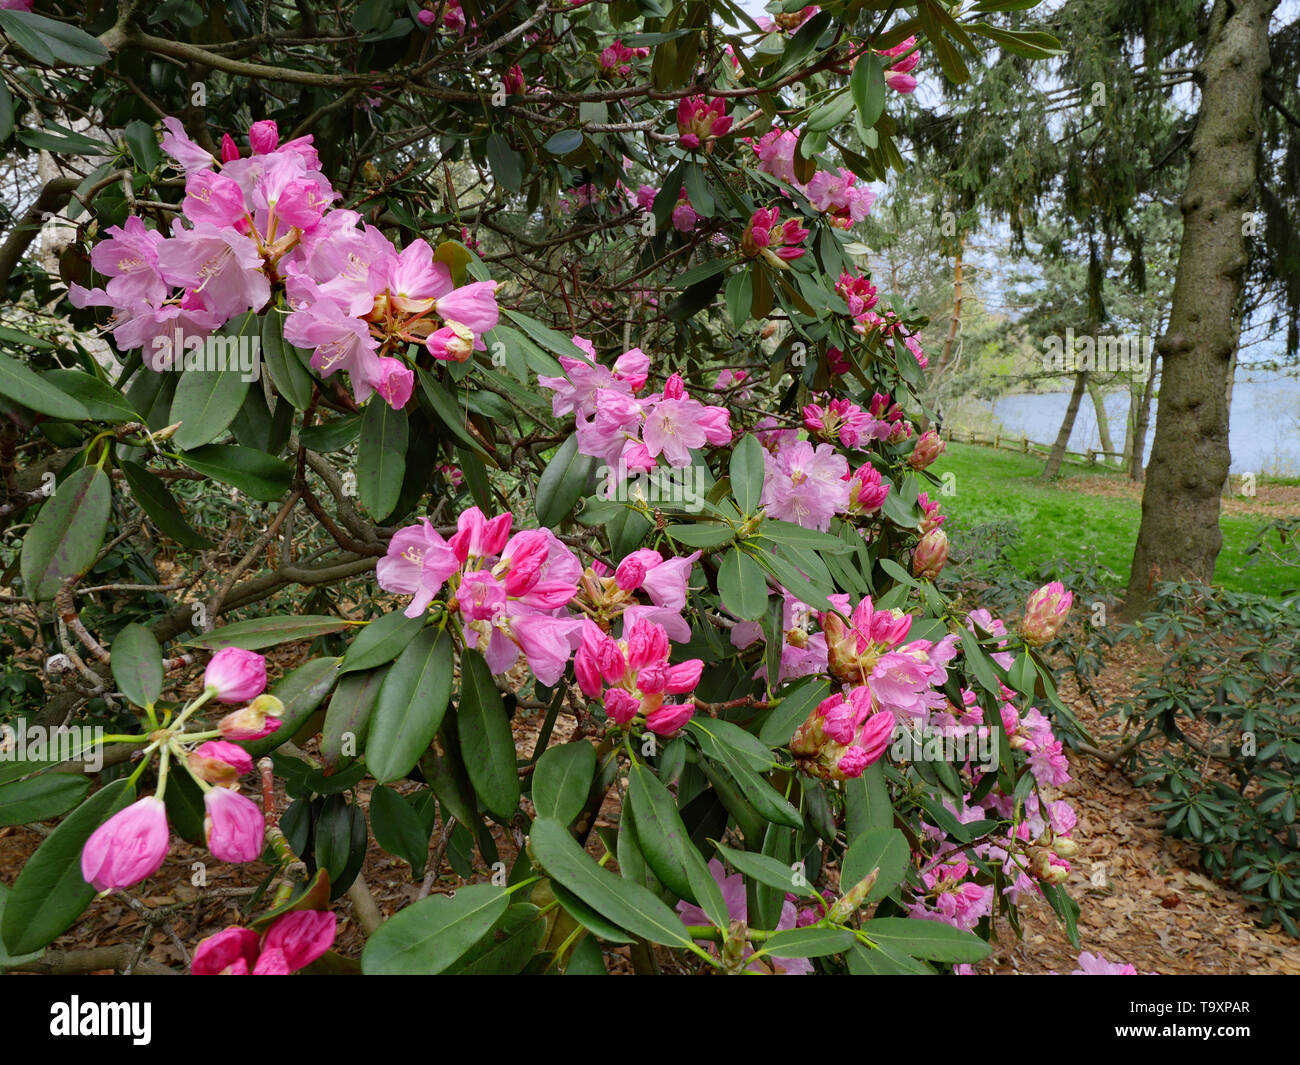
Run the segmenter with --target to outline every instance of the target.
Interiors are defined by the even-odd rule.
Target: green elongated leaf
[[[310,404],[314,383],[311,375],[293,348],[283,337],[284,315],[270,307],[263,316],[261,326],[261,352],[271,376],[271,380],[277,391],[299,410],[304,410]]]
[[[723,605],[739,619],[752,621],[760,619],[766,611],[768,592],[764,571],[754,559],[737,547],[730,550],[724,557],[719,567],[717,582]]]
[[[179,454],[179,459],[193,469],[235,488],[256,500],[267,502],[278,502],[289,490],[293,477],[293,470],[282,460],[258,451],[236,445],[208,444]]]
[[[608,975],[599,941],[590,936],[584,936],[571,950],[563,971],[564,975]],[[4,902],[0,898],[0,905]]]
[[[714,277],[728,269],[737,262],[733,257],[720,257],[701,264],[686,271],[673,279],[673,286],[680,290],[684,290]]]
[[[914,958],[953,963],[972,963],[983,959],[991,953],[990,945],[970,932],[933,920],[887,917],[865,921],[860,930],[881,947],[899,952]]]
[[[11,955],[6,949],[2,939],[0,939],[0,971],[38,959],[44,951],[40,950],[20,955]],[[0,924],[3,924],[3,915],[9,894],[9,889],[6,885],[0,884]]]
[[[14,130],[14,107],[12,95],[4,83],[0,81],[0,142],[8,141]],[[3,961],[3,948],[0,944],[0,961]],[[0,907],[4,900],[0,897]]]
[[[42,774],[29,779],[0,786],[0,826],[22,825],[47,820],[61,815],[78,804],[88,792],[92,781],[90,777],[82,773],[59,772]]]
[[[326,423],[305,428],[299,433],[299,440],[303,447],[322,453],[326,453],[343,449],[355,441],[360,434],[361,416],[349,416],[336,419]]]
[[[817,107],[810,113],[805,126],[811,132],[825,132],[833,129],[848,119],[855,106],[855,95],[841,92]]]
[[[587,489],[587,484],[596,462],[593,457],[579,453],[576,433],[565,440],[548,463],[537,484],[535,507],[539,525],[553,529],[570,514]]]
[[[358,631],[344,656],[340,672],[343,674],[370,669],[390,662],[398,656],[424,627],[424,617],[407,618],[402,612],[393,611],[374,619]]]
[[[786,958],[805,958],[822,956],[844,952],[858,941],[852,930],[808,927],[778,932],[763,942],[762,953],[768,956]]]
[[[854,67],[850,80],[851,93],[863,126],[868,129],[874,126],[884,111],[886,96],[886,86],[883,61],[876,54],[869,54],[860,58]]]
[[[190,639],[186,644],[216,651],[225,647],[236,647],[248,650],[258,650],[288,642],[314,638],[318,636],[339,631],[349,626],[346,620],[324,615],[301,615],[297,616],[271,616],[234,623]]]
[[[734,722],[698,715],[687,724],[687,729],[696,739],[705,755],[716,760],[722,758],[722,748],[727,749],[744,760],[755,772],[764,772],[772,768],[774,760],[770,749],[763,741]]]
[[[143,466],[128,460],[122,460],[119,464],[135,499],[145,513],[164,535],[182,545],[201,550],[210,549],[215,545],[192,528],[182,513],[174,497],[163,481]]]
[[[331,769],[338,768],[344,759],[350,760],[361,751],[379,693],[389,668],[384,666],[372,670],[350,673],[340,678],[327,710],[321,733],[320,748],[322,760]],[[335,879],[335,870],[331,870],[331,880]]]
[[[547,927],[546,920],[539,919],[540,909],[529,903],[517,903],[510,906],[488,935],[484,937],[446,972],[450,975],[517,975],[537,953]]]
[[[142,120],[137,119],[127,123],[124,129],[124,138],[137,169],[146,174],[151,173],[158,165],[161,159],[158,140],[151,126]]]
[[[362,506],[375,518],[382,519],[392,512],[397,503],[406,467],[406,455],[409,444],[409,421],[404,411],[394,410],[377,395],[363,410],[357,461],[357,487]]]
[[[161,650],[150,629],[143,625],[133,623],[127,625],[114,640],[111,649],[111,667],[117,687],[136,705],[142,707],[151,706],[161,694],[164,678]]]
[[[108,476],[99,468],[91,466],[74,471],[57,489],[54,495],[43,504],[35,521],[24,538],[21,551],[21,572],[26,593],[37,601],[52,600],[66,579],[82,574],[93,563],[105,536],[111,505],[111,490]]]
[[[126,778],[106,785],[69,815],[45,840],[23,867],[13,886],[6,903],[0,930],[6,950],[12,955],[24,954],[41,949],[68,929],[95,897],[95,889],[82,878],[80,861],[84,845],[95,829],[113,814],[126,807],[134,797],[134,789]]]
[[[524,330],[532,339],[543,347],[557,354],[579,359],[588,365],[592,363],[590,356],[582,349],[573,344],[569,338],[522,313],[503,306],[502,312]],[[546,373],[558,373],[561,369],[557,366]]]
[[[453,652],[450,636],[425,627],[407,646],[397,658],[384,682],[372,718],[366,749],[366,764],[375,779],[385,782],[402,778],[411,770],[431,745],[445,716],[453,683]]]
[[[325,870],[329,877],[331,898],[342,894],[354,879],[359,869],[368,837],[364,814],[358,805],[349,803],[342,794],[332,794],[327,797],[316,821],[313,843],[314,858],[318,867]]]
[[[743,437],[735,446],[730,461],[730,478],[733,495],[742,513],[747,516],[753,514],[758,508],[765,478],[765,451],[756,436],[751,433]]]
[[[699,906],[718,928],[729,928],[730,920],[721,889],[711,874],[705,861],[693,844],[670,792],[648,767],[640,763],[633,763],[629,770],[628,798],[635,821],[637,840],[648,864],[661,881],[679,897]]]
[[[717,749],[721,761],[746,799],[763,818],[788,827],[802,828],[803,821],[797,810],[774,790],[771,785],[728,745],[720,744]]]
[[[1001,685],[987,657],[979,646],[977,638],[964,627],[959,634],[964,658],[983,687],[992,694],[1000,695]]]
[[[75,421],[91,420],[91,414],[83,403],[69,395],[19,361],[0,353],[0,395],[34,411],[56,418]]]
[[[411,867],[413,877],[422,877],[427,858],[430,834],[417,812],[400,794],[390,787],[379,785],[372,791],[369,809],[371,826],[376,840],[384,850],[406,861]]]
[[[554,881],[566,888],[597,913],[625,930],[650,942],[696,950],[678,916],[646,888],[623,879],[604,869],[575,841],[563,824],[552,819],[540,818],[533,822],[530,834],[530,847],[533,858]]]
[[[45,372],[42,378],[82,404],[89,413],[91,419],[114,423],[121,423],[141,420],[141,416],[121,393],[92,375],[79,370],[58,369]]]
[[[553,878],[547,883],[556,900],[567,913],[593,936],[606,942],[618,944],[636,942],[636,937],[628,934],[617,924],[609,920]]]
[[[855,975],[935,975],[935,971],[929,966],[893,948],[878,944],[874,949],[859,943],[848,951],[846,958],[851,973]]]
[[[797,870],[773,857],[756,852],[735,850],[718,843],[718,851],[738,872],[751,879],[784,893],[792,893],[799,897],[814,898],[813,890],[804,877],[798,874]]]
[[[520,790],[513,737],[503,702],[485,660],[477,651],[465,650],[461,659],[461,689],[457,717],[461,747],[470,780],[487,809],[502,819],[508,819],[518,807]]]
[[[776,543],[794,547],[811,549],[824,554],[840,555],[849,553],[854,550],[853,546],[834,535],[803,527],[780,520],[767,518],[758,529],[758,536]]]
[[[747,270],[742,270],[731,276],[726,283],[725,292],[725,299],[733,326],[738,329],[749,317],[752,304],[753,292],[752,274]]]
[[[893,891],[903,879],[910,861],[910,852],[905,835],[895,827],[870,829],[853,841],[843,859],[841,873],[842,890],[847,891],[875,869],[880,870],[876,882],[862,904],[879,901]]]
[[[0,15],[0,26],[36,60],[46,65],[95,66],[105,63],[109,53],[98,40],[76,26],[44,17],[30,12],[18,10],[1,10]]]
[[[488,160],[495,182],[516,193],[520,192],[523,173],[523,167],[520,155],[512,149],[504,136],[498,132],[489,133],[485,146]]]
[[[243,378],[238,367],[221,371],[187,369],[180,377],[170,413],[173,421],[182,423],[172,439],[179,448],[187,450],[209,443],[224,433],[234,420],[242,405],[251,382]]]
[[[368,975],[432,975],[443,972],[463,956],[492,929],[508,908],[510,897],[503,889],[487,884],[474,884],[457,890],[454,895],[432,895],[398,912],[371,935],[362,953],[362,972]]]
[[[557,132],[548,139],[543,146],[546,151],[555,156],[560,157],[565,156],[575,151],[582,146],[584,139],[581,131],[571,129]]]
[[[466,413],[462,409],[456,395],[446,384],[424,369],[417,367],[417,374],[424,394],[437,419],[459,442],[484,459],[491,459],[482,442],[474,437],[468,430]]]
[[[763,552],[759,557],[762,564],[771,571],[783,588],[807,605],[826,612],[834,611],[835,607],[828,598],[829,589],[821,588],[807,577],[792,563],[773,552]]]
[[[715,523],[699,523],[691,525],[668,525],[664,531],[675,540],[688,546],[704,549],[719,547],[734,540],[735,533],[730,527]]]
[[[595,749],[587,742],[582,740],[548,748],[537,761],[532,781],[532,801],[539,817],[547,817],[567,825],[580,813],[584,806],[596,774],[597,762]]]
[[[779,702],[762,725],[759,735],[760,740],[770,746],[783,746],[789,743],[795,731],[807,718],[810,712],[831,693],[828,681],[815,678],[805,678],[785,689]]]
[[[931,44],[936,58],[945,76],[956,85],[969,81],[970,75],[967,67],[956,47],[944,32],[945,25],[950,30],[956,25],[943,9],[933,0],[920,0],[917,11],[918,17]]]
[[[165,794],[165,805],[169,824],[178,836],[198,846],[205,845],[204,827],[206,811],[203,793],[199,786],[189,774],[182,771],[170,778]]]

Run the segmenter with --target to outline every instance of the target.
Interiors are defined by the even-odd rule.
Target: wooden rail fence
[[[1051,451],[1051,446],[1028,440],[1026,436],[1010,436],[997,432],[993,434],[980,433],[973,430],[944,427],[940,435],[946,440],[1036,455],[1045,458]],[[1076,465],[1095,466],[1101,458],[1112,457],[1123,460],[1124,453],[1089,448],[1086,452],[1066,451],[1063,459]]]

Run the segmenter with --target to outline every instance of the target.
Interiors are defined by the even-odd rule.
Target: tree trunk
[[[1059,473],[1086,386],[1088,378],[1087,370],[1076,373],[1074,383],[1066,413],[1042,475],[1042,480],[1049,481],[1055,478]]]
[[[1138,408],[1133,437],[1134,445],[1129,457],[1129,479],[1135,482],[1142,482],[1144,474],[1144,462],[1146,437],[1150,421],[1151,406],[1153,401],[1158,362],[1158,353],[1153,352],[1147,378],[1143,390],[1141,402]]]
[[[1231,406],[1235,383],[1235,376],[1238,359],[1240,335],[1238,330],[1237,339],[1234,343],[1229,363],[1225,393],[1225,404],[1230,425]],[[1229,498],[1232,493],[1231,473],[1227,473],[1221,489],[1221,498]]]
[[[1103,452],[1114,452],[1114,447],[1107,414],[1105,410],[1103,393],[1095,378],[1089,376],[1086,386],[1093,405],[1098,425],[1100,448]],[[1103,464],[1110,461],[1110,455],[1102,455]]]
[[[1260,135],[1263,79],[1269,64],[1268,22],[1279,0],[1216,0],[1210,19],[1206,50],[1197,72],[1202,98],[1191,148],[1187,188],[1181,202],[1184,224],[1168,329],[1158,344],[1164,361],[1155,435],[1124,610],[1129,618],[1141,612],[1159,581],[1180,578],[1210,580],[1223,539],[1219,525],[1220,493],[1229,469],[1227,377],[1240,326],[1236,316],[1242,294],[1247,256],[1242,217],[1253,209]]]
[[[941,376],[949,363],[957,337],[960,331],[963,296],[963,282],[964,262],[963,257],[965,238],[963,234],[960,241],[954,264],[954,302],[949,331],[939,358],[936,376]]]

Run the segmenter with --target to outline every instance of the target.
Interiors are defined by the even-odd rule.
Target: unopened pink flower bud
[[[644,563],[634,556],[629,556],[620,563],[614,574],[615,582],[619,589],[625,592],[630,592],[640,587],[645,579],[646,571]]]
[[[926,579],[934,579],[942,570],[947,561],[949,544],[946,534],[940,529],[933,529],[922,537],[913,552],[912,567],[915,576]]]
[[[256,804],[246,797],[225,788],[214,788],[204,795],[206,813],[204,827],[209,850],[219,860],[231,862],[245,862],[256,860],[263,848],[265,824],[263,813]]]
[[[280,724],[278,720],[284,709],[283,703],[276,696],[262,695],[253,701],[249,706],[226,715],[218,722],[217,727],[226,740],[245,741],[263,738],[276,730]]]
[[[1029,598],[1022,626],[1022,635],[1026,642],[1032,645],[1041,645],[1049,642],[1056,637],[1063,625],[1073,600],[1072,592],[1066,591],[1060,582],[1053,582],[1035,591]]]
[[[129,887],[151,876],[162,864],[169,850],[169,831],[164,802],[151,794],[141,799],[114,815],[92,833],[83,848],[81,862],[83,878],[100,892]]]
[[[227,647],[217,652],[207,665],[204,676],[205,689],[210,690],[218,701],[226,703],[244,702],[263,694],[267,683],[266,658],[254,652],[234,647]]]
[[[908,465],[914,469],[923,470],[930,466],[942,453],[947,446],[935,430],[930,429],[920,436],[908,460]]]

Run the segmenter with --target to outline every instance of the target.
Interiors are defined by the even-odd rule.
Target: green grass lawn
[[[953,496],[939,496],[942,510],[960,535],[984,524],[1013,521],[1020,530],[1008,553],[1013,565],[1028,574],[1045,562],[1061,559],[1084,564],[1096,562],[1111,568],[1126,584],[1141,515],[1139,500],[1078,493],[1040,483],[1043,460],[1028,455],[949,442],[946,453],[930,468],[937,475],[956,474]],[[1215,570],[1215,582],[1228,589],[1273,595],[1296,586],[1295,569],[1267,562],[1252,565],[1246,551],[1267,519],[1252,515],[1223,516],[1220,521],[1224,542]],[[1116,473],[1068,464],[1062,468],[1065,476],[1121,477]]]

